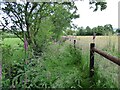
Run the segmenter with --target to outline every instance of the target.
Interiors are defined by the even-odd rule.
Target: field
[[[91,42],[93,42],[91,36],[82,36],[74,37],[69,36],[69,40],[68,40],[64,43],[62,45],[56,44],[58,43],[50,45],[49,47],[44,53],[43,57],[38,59],[36,62],[34,59],[34,63],[38,64],[34,67],[35,66],[27,67],[29,68],[26,74],[28,75],[28,81],[30,80],[34,80],[33,83],[34,83],[33,86],[35,86],[39,87],[42,85],[44,86],[42,87],[66,88],[92,88],[96,87],[97,88],[106,88],[104,87],[111,88],[117,88],[119,83],[118,82],[118,66],[99,55],[95,54],[95,75],[93,79],[93,83],[92,85],[89,81],[89,51],[90,53],[89,47]],[[4,44],[3,47],[4,50],[3,55],[3,59],[2,61],[4,66],[3,67],[3,68],[7,66],[7,69],[12,67],[11,66],[13,65],[14,67],[15,63],[18,63],[19,64],[25,56],[24,53],[23,42],[19,41],[21,40],[17,38],[5,38],[2,43]],[[118,57],[118,37],[116,36],[96,36],[95,43],[97,48],[110,54],[114,56]],[[73,45],[73,41],[74,39],[77,40],[76,44],[77,50],[74,50],[74,48],[68,45]],[[33,71],[31,70],[34,70],[38,73],[34,73],[36,77],[32,76],[33,77],[29,76]],[[7,82],[3,81],[4,86],[6,83],[6,86],[10,84],[11,82],[7,78],[8,81]],[[40,85],[36,84],[38,79],[41,80]],[[17,79],[13,78],[12,82],[16,82]],[[4,76],[5,73],[3,73],[3,80],[6,80]],[[28,56],[30,56],[30,53],[28,53]],[[45,70],[41,68],[46,68],[46,70]],[[45,75],[48,78],[44,78]],[[9,53],[6,51],[9,50]],[[25,76],[21,77],[23,79],[24,77]],[[7,47],[6,49],[6,45],[8,45]],[[15,77],[17,78],[19,75]],[[10,68],[8,71],[11,70]],[[10,63],[9,64],[9,65],[6,64]],[[12,72],[8,73],[11,74],[11,73]],[[42,74],[40,73],[41,71],[42,73]],[[14,84],[17,85],[17,83]],[[18,84],[21,85],[21,83]]]
[[[116,36],[96,36],[95,42],[93,43],[95,43],[97,48],[102,49],[107,48],[105,47],[110,48],[107,50],[112,49],[116,49],[114,50],[118,51],[118,37]],[[88,50],[90,43],[94,42],[93,41],[92,38],[94,37],[90,36],[75,36],[77,37],[73,36],[69,37],[71,36],[68,37],[72,40],[71,41],[75,39],[77,40],[77,43],[76,43],[78,47],[81,47],[85,49],[86,47],[87,49]]]
[[[98,72],[100,73],[101,77],[109,78],[108,79],[109,82],[110,78],[112,82],[116,83],[117,86],[118,84],[118,72],[119,74],[118,66],[115,64],[106,59],[101,56],[97,54],[95,54],[95,67],[98,67]],[[118,36],[97,36],[94,43],[95,43],[95,47],[98,49],[103,51],[114,56],[118,57],[119,53],[118,55]],[[75,39],[76,41],[77,39],[76,46],[82,48],[82,52],[84,53],[88,53],[87,54],[89,58],[90,44],[91,43],[93,42],[92,38],[94,37],[88,36],[80,36],[76,37],[72,37],[72,39],[70,36],[71,41],[69,42],[73,44],[73,40]]]

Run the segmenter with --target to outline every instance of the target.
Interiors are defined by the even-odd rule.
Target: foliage
[[[26,36],[28,43],[33,49],[36,52],[34,53],[42,52],[44,43],[43,44],[40,42],[49,42],[48,40],[52,39],[51,38],[56,41],[59,40],[60,37],[63,33],[68,27],[72,27],[71,24],[72,19],[80,18],[79,17],[79,15],[77,13],[77,7],[76,7],[74,2],[60,2],[62,3],[56,2],[44,2],[40,3],[30,2],[23,3],[9,2],[4,2],[1,10],[4,14],[4,18],[3,16],[1,22],[2,30],[5,32],[9,32],[13,33],[24,42],[24,38],[22,37]],[[103,10],[103,6],[106,6],[102,3],[99,3],[97,2],[98,5],[100,5],[102,10]],[[48,26],[44,27],[43,23],[44,21],[45,19],[45,22],[48,22]],[[49,33],[47,37],[45,39],[45,33],[48,33]],[[46,30],[42,28],[47,28],[45,29],[51,28],[46,32]],[[37,38],[40,37],[40,39]],[[52,36],[50,35],[53,34]]]
[[[11,73],[12,77],[6,75],[8,72],[8,70],[4,71],[5,68],[3,68],[3,74],[4,72],[6,73],[5,76],[6,80],[2,82],[5,83],[7,83],[7,77],[10,83],[8,83],[10,88],[10,85],[13,88],[23,88],[27,87],[31,88],[35,88],[42,87],[40,88],[56,87],[69,87],[73,84],[71,82],[69,85],[69,80],[64,84],[61,83],[61,86],[58,84],[56,84],[60,82],[64,79],[62,78],[67,79],[63,77],[69,75],[64,72],[68,72],[69,74],[73,74],[74,75],[70,78],[71,77],[68,77],[71,81],[73,77],[77,75],[76,71],[72,70],[72,69],[76,69],[77,71],[77,68],[73,67],[72,68],[71,65],[75,65],[75,66],[80,64],[81,55],[79,50],[75,51],[73,50],[75,49],[70,46],[71,47],[65,47],[66,51],[62,50],[61,49],[62,46],[57,45],[53,53],[51,55],[50,52],[52,49],[52,52],[54,48],[51,49],[51,47],[46,51],[50,51],[49,52],[45,52],[43,58],[44,59],[31,59],[30,62],[29,60],[27,65],[26,63],[25,65],[24,60],[19,61],[21,62],[16,62],[13,66],[12,64],[12,68],[8,68],[13,70],[11,71],[15,71]],[[66,70],[60,68],[63,66],[63,68],[66,67]],[[25,78],[27,74],[27,83],[26,81]],[[60,80],[59,82],[58,75],[60,75]],[[61,65],[57,65],[61,62],[62,62]],[[58,52],[57,49],[59,49],[59,53],[56,52]],[[6,63],[3,63],[3,65],[6,65]],[[69,68],[71,67],[71,70],[69,71]],[[58,81],[56,82],[54,81],[58,79]],[[68,86],[65,85],[68,84]],[[60,70],[59,72],[57,71]],[[51,75],[52,73],[52,77]],[[26,83],[25,85],[25,81]],[[68,58],[65,58],[66,57]],[[75,57],[77,58],[74,58]]]
[[[8,87],[20,89],[18,88],[32,88],[30,89],[37,88],[103,88],[116,87],[110,81],[108,82],[105,77],[104,79],[101,75],[101,73],[97,72],[95,72],[95,76],[93,78],[93,82],[89,77],[89,54],[86,52],[80,50],[82,49],[78,48],[74,48],[73,46],[66,43],[62,45],[56,44],[52,43],[54,44],[49,45],[47,49],[43,51],[42,57],[34,58],[34,56],[30,58],[31,55],[28,56],[30,57],[20,57],[22,58],[18,60],[20,61],[14,61],[19,59],[17,59],[18,56],[15,57],[16,59],[12,59],[12,56],[10,56],[7,59],[3,58],[3,61],[6,61],[6,63],[3,63],[3,73],[2,71],[3,76],[2,80],[3,86],[3,88]],[[10,60],[8,59],[11,58],[11,65],[6,71],[6,66],[9,65],[6,60]],[[20,50],[20,46],[19,48],[19,55],[21,51],[22,54],[24,52]],[[15,54],[17,52],[11,52],[14,50],[11,50],[10,53],[14,53]],[[10,77],[8,74],[10,69],[10,72],[11,70]],[[98,68],[96,66],[95,71],[97,71]],[[28,53],[31,53],[31,51],[28,51]],[[6,55],[4,52],[3,55]],[[11,49],[13,48],[12,46]]]
[[[31,46],[35,53],[42,52],[43,48],[43,45],[48,42],[50,41],[47,41],[51,39],[55,40],[58,40],[62,34],[64,30],[66,30],[67,27],[70,27],[71,20],[79,17],[80,16],[76,14],[77,8],[74,3],[74,2],[69,3],[65,2],[61,3],[56,2],[50,3],[52,2],[44,2],[40,3],[30,2],[24,3],[22,4],[14,2],[5,2],[3,3],[2,12],[6,15],[3,17],[2,18],[4,22],[1,21],[1,24],[3,28],[3,31],[8,31],[12,33],[13,33],[24,42],[24,38],[22,37],[26,36],[28,43]],[[11,22],[13,23],[11,26]],[[73,12],[70,11],[72,10]],[[39,40],[38,38],[39,36]],[[51,35],[52,34],[54,35]]]
[[[31,3],[29,2],[21,4],[20,3],[12,2],[14,3],[5,2],[1,4],[3,4],[2,11],[5,15],[6,16],[2,17],[5,23],[4,24],[1,20],[1,24],[3,28],[3,31],[10,31],[16,35],[23,41],[23,33],[25,33],[29,44],[33,43],[36,44],[34,39],[31,38],[31,28],[29,27],[34,27],[32,34],[34,34],[35,37],[37,33],[39,28],[39,24],[43,21],[42,20],[48,17],[50,17],[52,20],[53,24],[55,27],[53,31],[54,35],[53,37],[56,39],[58,39],[62,32],[64,30],[68,27],[70,27],[71,20],[79,17],[80,16],[76,14],[77,8],[74,2],[65,2],[61,3],[55,2],[47,2],[37,3],[33,2]],[[98,2],[95,4],[101,5],[101,9],[103,10],[103,6],[107,3],[99,2]],[[11,21],[13,24],[14,25],[10,25]],[[22,32],[22,34],[19,33]]]
[[[99,26],[91,28],[88,26],[84,29],[83,27],[79,27],[76,33],[77,36],[82,35],[82,36],[85,35],[93,35],[93,33],[96,33],[96,35],[107,35],[114,34],[114,32],[113,28],[111,24],[107,24],[103,26]]]
[[[120,29],[117,29],[116,32],[119,33],[120,33]]]
[[[52,42],[53,37],[52,39],[53,34],[52,30],[54,29],[54,26],[49,18],[48,19],[42,20],[42,22],[39,26],[38,32],[36,36],[35,37],[31,35],[32,39],[34,39],[36,44],[35,45],[37,46],[34,47],[36,52],[37,52],[36,54],[40,55],[38,53],[43,52],[47,47],[50,43],[51,42]]]
[[[58,40],[58,39],[62,33],[62,31],[66,30],[66,28],[70,26],[70,23],[73,18],[77,18],[76,11],[77,9],[74,3],[56,3],[58,2],[52,3],[31,3],[27,2],[26,4],[8,3],[5,4],[9,6],[2,9],[6,13],[13,19],[14,24],[11,28],[12,32],[18,36],[22,40],[23,40],[23,34],[24,32],[27,37],[27,39],[30,45],[28,51],[25,53],[22,42],[16,39],[15,43],[8,40],[3,43],[9,43],[10,45],[3,44],[2,46],[3,50],[3,70],[2,74],[3,76],[2,80],[3,88],[9,87],[10,88],[28,88],[32,89],[37,88],[103,88],[116,87],[115,85],[110,82],[105,78],[104,78],[97,72],[93,78],[93,80],[92,81],[89,77],[89,54],[81,51],[83,50],[79,48],[74,48],[73,46],[66,43],[62,44],[51,42],[54,39]],[[95,31],[89,27],[86,27],[85,32],[84,32],[83,28],[80,28],[80,30],[78,34],[84,35],[88,35],[93,33],[93,32],[97,32],[97,34],[101,34],[105,33],[104,31],[104,27],[100,26],[94,29]],[[105,26],[106,30],[111,32],[113,30],[111,25],[107,25]],[[102,4],[104,3],[99,3],[96,5],[101,5],[102,9],[101,10],[105,9],[106,7]],[[41,52],[43,53],[36,58],[36,54],[39,54],[37,53]],[[34,50],[38,52],[34,54],[33,55],[32,49],[36,49]],[[4,18],[5,22],[5,25],[9,23],[5,20],[8,18]],[[75,9],[72,14],[69,12],[73,9]],[[21,32],[16,29],[16,25],[20,30],[21,28]],[[26,30],[26,32],[23,28],[25,24]],[[69,31],[71,32],[67,34],[72,34],[73,32]],[[21,11],[23,13],[21,13],[17,11]],[[97,70],[99,68],[96,68],[96,72]],[[11,15],[13,15],[13,17],[10,16]],[[14,21],[15,18],[16,21]]]
[[[25,33],[28,40],[29,44],[32,42],[30,34],[31,34],[31,30],[30,28],[31,26],[34,27],[34,32],[32,32],[34,35],[35,37],[37,33],[39,28],[39,24],[41,23],[43,19],[48,18],[46,17],[52,18],[53,25],[55,26],[54,34],[55,32],[56,36],[58,32],[58,36],[56,38],[58,37],[62,30],[64,30],[71,25],[70,24],[70,23],[73,18],[77,18],[79,16],[75,14],[77,9],[74,3],[62,3],[60,4],[56,2],[50,3],[49,2],[35,3],[36,2],[32,3],[28,2],[23,4],[19,4],[14,2],[14,3],[5,2],[4,5],[5,6],[1,8],[5,15],[6,13],[6,17],[2,17],[5,22],[6,23],[1,23],[3,27],[3,31],[8,31],[6,30],[10,28],[10,31],[14,33],[16,35],[23,41],[23,36],[21,35],[19,35],[18,31],[22,31],[23,34],[25,31],[25,29],[27,33]],[[11,26],[9,25],[11,22],[12,20],[13,25]],[[73,10],[73,13],[70,12],[70,10]],[[7,19],[9,18],[10,20]]]
[[[107,4],[106,0],[90,0],[89,4],[93,4],[92,5],[94,4],[95,5],[94,12],[98,10],[99,7],[97,6],[100,6],[100,9],[101,11],[106,9],[107,7],[106,3]],[[94,8],[92,6],[89,8]]]
[[[73,30],[68,29],[65,31],[65,35],[74,35],[74,33],[77,33]]]

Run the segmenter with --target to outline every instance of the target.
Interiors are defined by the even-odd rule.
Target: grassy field
[[[23,42],[18,38],[5,38],[2,43],[6,45],[11,45],[9,46],[15,47],[21,44],[22,46],[23,44]]]
[[[39,71],[39,76],[37,72],[37,76],[38,75],[35,80],[42,79],[43,81],[44,82],[40,84],[50,85],[50,87],[58,88],[67,87],[76,87],[80,88],[95,87],[99,88],[101,87],[114,88],[118,87],[118,66],[104,58],[99,55],[95,54],[95,73],[98,73],[99,75],[100,76],[96,76],[96,74],[94,79],[96,79],[93,86],[91,85],[90,84],[88,76],[89,76],[89,46],[92,41],[92,37],[90,36],[79,36],[77,37],[69,37],[70,39],[66,41],[66,42],[64,45],[60,46],[58,44],[54,44],[49,47],[45,52],[43,57],[37,61],[37,68],[35,67],[30,67],[31,71],[28,72],[28,74],[34,70]],[[20,39],[16,38],[5,38],[2,43],[5,45],[10,45],[10,46],[12,49],[12,55],[9,55],[6,50],[3,56],[3,61],[4,65],[6,63],[12,64],[14,60],[15,63],[20,62],[24,57],[24,52],[23,43]],[[97,48],[106,52],[112,55],[117,56],[118,56],[118,37],[116,36],[96,36],[96,38],[95,43]],[[73,40],[76,39],[77,41],[76,46],[79,47],[76,55],[74,52],[72,48],[67,46],[69,46],[69,44],[73,44]],[[79,64],[79,60],[81,60],[82,64]],[[43,77],[47,75],[47,80]],[[41,69],[42,68],[46,68],[46,71]],[[40,73],[41,71],[42,73],[42,74]],[[32,77],[31,81],[33,79]],[[43,75],[42,77],[40,76]]]
[[[118,79],[119,69],[118,71],[118,66],[110,61],[101,56],[97,54],[95,54],[95,67],[99,68],[98,69],[99,74],[100,72],[101,77],[103,77],[108,78],[108,82],[109,84],[109,80],[110,80],[116,84],[117,85],[119,84]],[[118,55],[118,36],[96,36],[95,42],[93,43],[95,43],[95,47],[98,49],[103,51],[116,57],[118,57],[119,53]],[[77,40],[76,45],[78,47],[82,48],[82,52],[87,54],[86,55],[88,58],[89,61],[90,42],[91,44],[93,41],[92,39],[93,37],[91,36],[79,36],[75,37],[70,37],[70,40],[72,40],[67,42],[73,44],[73,40]]]
[[[102,49],[106,48],[109,49],[113,49],[114,48],[117,52],[118,50],[118,37],[116,36],[96,36],[95,42],[93,43],[95,43],[97,48]],[[86,50],[86,47],[88,51],[90,43],[94,42],[93,41],[92,38],[94,37],[92,36],[73,36],[68,38],[72,39],[71,40],[71,42],[72,44],[74,39],[77,40],[76,46],[77,44],[77,46],[82,48]]]

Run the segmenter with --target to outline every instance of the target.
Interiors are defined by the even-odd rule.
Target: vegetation
[[[23,37],[25,36],[28,42],[28,44],[32,46],[35,52],[36,50],[36,49],[41,52],[42,50],[40,46],[41,45],[38,45],[36,38],[38,35],[40,31],[41,34],[44,30],[46,34],[49,31],[51,35],[49,38],[51,37],[54,40],[58,40],[58,39],[62,33],[62,31],[66,29],[68,27],[70,27],[70,23],[73,18],[75,18],[74,19],[79,17],[80,16],[76,14],[77,7],[75,6],[74,2],[72,3],[61,3],[61,4],[56,2],[52,3],[48,2],[36,3],[28,2],[23,4],[19,4],[14,2],[12,3],[6,2],[2,4],[4,4],[4,7],[2,7],[2,12],[4,12],[6,16],[2,17],[5,22],[6,23],[1,22],[1,23],[3,27],[3,31],[9,31],[13,33],[23,41],[24,41],[24,39]],[[13,25],[11,26],[9,25],[12,21]],[[73,13],[69,12],[72,10],[73,10]],[[8,19],[6,18],[10,18],[10,22]],[[47,31],[45,30],[50,29]],[[21,33],[21,34],[19,33],[20,31]]]
[[[44,27],[43,24],[43,22],[47,22],[47,27],[51,29],[50,32],[53,33],[51,37],[53,40],[58,41],[58,40],[60,37],[60,36],[66,28],[71,27],[72,27],[71,24],[72,19],[78,18],[80,16],[78,15],[77,14],[77,7],[76,7],[74,2],[61,2],[63,3],[55,2],[43,2],[39,3],[31,2],[24,3],[22,4],[14,2],[10,3],[11,2],[4,2],[3,5],[1,12],[5,14],[2,18],[4,22],[4,23],[1,21],[2,30],[5,31],[14,33],[14,34],[24,42],[24,38],[23,37],[25,36],[28,43],[28,44],[32,46],[35,52],[39,51],[41,52],[42,50],[41,48],[36,41],[36,36],[37,38],[38,31],[43,31],[39,28]],[[96,7],[94,11],[97,11],[99,5],[101,6],[101,10],[104,10],[106,7],[106,2],[100,3],[102,2],[95,2],[95,0],[91,1],[90,2],[89,0],[90,4],[95,4]],[[46,30],[45,28],[41,28],[43,29]],[[11,26],[11,22],[13,23]],[[37,51],[36,50],[37,48]]]
[[[2,32],[1,32],[3,39],[1,40],[0,47],[2,47],[2,64],[0,64],[0,80],[1,80],[3,89],[10,88],[14,88],[18,89],[20,88],[24,89],[28,88],[32,89],[39,88],[118,88],[118,82],[113,77],[116,72],[116,68],[113,64],[113,72],[109,68],[105,74],[103,69],[105,68],[101,68],[104,63],[108,63],[105,67],[111,66],[112,64],[107,62],[101,62],[101,58],[97,56],[96,58],[99,62],[96,62],[95,73],[94,77],[90,78],[89,75],[89,43],[92,42],[92,37],[87,38],[84,36],[84,38],[82,41],[82,37],[69,37],[68,35],[72,34],[83,35],[91,35],[95,32],[99,35],[107,35],[114,32],[113,31],[112,25],[109,24],[104,26],[105,27],[99,26],[95,29],[91,29],[88,25],[86,29],[78,28],[78,31],[67,30],[68,28],[70,29],[77,26],[71,25],[72,19],[78,18],[77,12],[77,8],[74,2],[64,2],[60,3],[56,2],[43,2],[39,3],[27,2],[22,4],[14,2],[3,2],[2,10],[0,11],[6,15],[2,17],[3,21],[1,21]],[[102,43],[96,43],[97,46],[101,46],[100,50],[101,49],[105,51],[109,51],[112,55],[118,56],[116,48],[116,43],[113,42],[117,39],[110,36],[108,37],[103,37],[108,39],[105,44],[105,47],[100,45]],[[94,0],[90,0],[89,3],[95,5],[94,11],[98,11],[99,4],[102,12],[106,7],[106,2],[98,2]],[[78,44],[74,48],[73,43],[74,39],[76,39]],[[105,40],[100,37],[100,39],[96,41],[104,40],[101,42],[105,42]],[[111,75],[114,80],[111,80]],[[104,75],[109,75],[107,77]],[[62,36],[65,34],[66,36]],[[110,39],[113,38],[114,40]],[[112,47],[112,49],[109,48]],[[2,71],[1,69],[2,65]],[[1,75],[2,72],[2,77]]]
[[[3,87],[20,88],[47,88],[117,88],[117,77],[114,75],[117,71],[116,65],[112,64],[114,66],[109,69],[111,63],[106,60],[101,60],[99,56],[96,57],[95,68],[95,75],[92,81],[89,77],[89,52],[88,47],[84,46],[87,45],[89,46],[89,42],[90,37],[86,38],[85,37],[81,37],[77,39],[77,43],[86,41],[87,40],[89,40],[84,43],[76,45],[76,49],[71,45],[69,41],[67,41],[63,44],[53,43],[52,44],[48,46],[47,50],[45,50],[41,57],[36,58],[33,54],[32,55],[30,48],[27,52],[27,54],[25,57],[23,45],[22,40],[20,43],[19,40],[21,39],[15,38],[9,38],[4,39],[3,46],[2,44],[3,50],[3,61],[4,59],[2,66],[4,67],[2,73],[2,83]],[[100,48],[104,50],[108,50],[112,54],[117,56],[117,53],[115,53],[117,49],[116,45],[115,44],[114,51],[109,49],[108,46],[111,48],[112,44],[106,42],[106,44],[101,47]],[[108,42],[113,42],[117,40],[113,37],[106,37],[106,40],[108,40]],[[105,37],[98,37],[98,40],[104,40]],[[110,70],[109,71],[105,73],[103,68],[107,66],[106,70]],[[110,75],[115,78],[110,79],[108,78],[112,77]],[[96,42],[97,45],[99,45],[99,42]],[[113,70],[116,71],[116,72],[111,71]],[[86,45],[81,45],[84,44]]]
[[[116,32],[119,33],[120,33],[120,29],[117,29]]]
[[[96,33],[96,35],[106,36],[107,34],[107,36],[111,34],[112,35],[116,33],[117,32],[119,32],[119,30],[115,30],[117,31],[115,32],[111,24],[107,24],[103,26],[99,26],[91,28],[88,26],[86,28],[80,27],[78,27],[76,31],[74,30],[69,30],[71,29],[66,30],[66,34],[69,35],[73,35],[74,34],[78,36],[90,36],[94,34],[92,33]]]

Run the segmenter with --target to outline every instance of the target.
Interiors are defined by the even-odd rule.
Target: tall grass
[[[119,70],[118,72],[118,66],[115,64],[106,59],[101,56],[97,54],[95,54],[95,67],[97,67],[97,70],[94,71],[99,73],[98,74],[99,76],[105,78],[106,80],[106,84],[110,87],[108,88],[118,87],[119,82],[118,77],[119,73],[118,75]],[[116,36],[96,36],[95,45],[96,43],[96,48],[97,48],[107,53],[117,57],[119,56],[118,51],[118,37]],[[89,46],[92,41],[92,36],[88,36],[84,37],[80,36],[81,37],[75,37],[77,38],[77,42],[78,46],[79,47],[83,48],[83,53],[85,50],[86,55],[88,53],[89,55],[89,48],[90,50]]]
[[[36,58],[38,59],[31,57],[33,58],[28,58],[28,60],[27,64],[24,64],[24,55],[22,50],[23,48],[22,46],[20,50],[20,46],[15,43],[15,46],[17,46],[18,50],[13,52],[13,56],[9,56],[9,58],[3,58],[3,61],[6,63],[3,63],[3,73],[2,71],[3,76],[2,81],[3,87],[25,88],[32,88],[30,89],[37,88],[115,88],[119,87],[116,85],[118,84],[115,75],[117,75],[117,67],[113,63],[109,62],[100,56],[99,55],[95,55],[95,74],[93,78],[89,78],[89,43],[91,42],[91,38],[85,37],[84,39],[83,37],[78,40],[77,39],[77,44],[75,49],[73,46],[73,40],[71,40],[71,45],[68,41],[61,45],[57,44],[51,44],[47,49],[42,55],[42,57]],[[10,77],[9,76],[8,70],[5,70],[5,66],[9,64],[6,60],[10,61],[9,60],[10,57],[12,65],[13,61],[17,61],[11,66],[13,67],[9,69],[12,71],[16,71],[14,72],[10,72],[11,74],[15,74]],[[11,50],[15,48],[11,46],[7,48]],[[104,44],[103,49],[104,51],[107,45]],[[99,41],[102,37],[97,37]],[[4,43],[9,44],[8,42],[4,41]],[[5,51],[4,56],[7,56]],[[116,48],[114,52],[110,52],[112,53],[116,52]],[[18,56],[20,56],[22,57],[18,59]],[[13,45],[10,41],[10,45]],[[19,55],[15,55],[17,54],[17,51]],[[10,52],[11,53],[13,51],[10,51]],[[102,48],[103,47],[99,48],[102,49]],[[26,74],[27,76],[27,77],[25,76]],[[22,42],[17,42],[20,43]],[[100,44],[95,44],[98,45]],[[98,47],[100,46],[95,46]],[[88,42],[87,40],[88,38]]]

